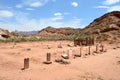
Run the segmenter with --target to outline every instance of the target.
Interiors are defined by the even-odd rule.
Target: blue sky
[[[120,0],[94,0],[90,1],[86,0],[0,0],[0,28],[2,28],[6,29],[10,31],[18,30],[19,31],[25,31],[40,30],[48,26],[57,27],[55,28],[62,27],[69,27],[78,28],[82,28],[86,26],[92,22],[95,19],[99,17],[108,12],[115,11],[120,11]]]

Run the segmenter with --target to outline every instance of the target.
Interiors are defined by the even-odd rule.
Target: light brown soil
[[[102,54],[98,54],[85,56],[73,58],[72,55],[73,54],[79,53],[79,47],[68,47],[67,44],[69,44],[73,45],[73,42],[69,41],[45,41],[43,42],[29,42],[17,43],[15,46],[14,43],[1,43],[0,46],[0,80],[120,80],[120,63],[117,62],[120,61],[120,48],[113,49],[113,47],[116,47],[116,45],[104,45],[106,46],[107,50],[108,51]],[[70,57],[70,59],[66,61],[70,61],[70,64],[64,65],[66,64],[60,64],[53,61],[56,59],[61,58],[61,54],[64,52],[65,54],[69,48],[70,49],[71,48]],[[20,69],[23,68],[24,57],[25,59],[26,57],[30,58],[30,65],[29,69],[23,70]],[[46,61],[46,53],[48,52],[52,54],[52,64],[46,65],[48,64],[43,64],[44,61]],[[83,47],[82,53],[85,54],[88,52],[88,47]],[[58,46],[61,42],[63,48],[58,48]],[[92,46],[92,51],[95,51],[95,46]],[[46,46],[48,46],[52,49],[47,49],[49,48]],[[118,43],[117,45],[120,46]]]

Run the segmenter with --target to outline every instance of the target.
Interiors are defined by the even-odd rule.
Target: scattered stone
[[[58,46],[58,48],[63,48],[61,44],[61,42]]]
[[[68,44],[67,45],[68,47],[72,47],[72,45]]]
[[[113,49],[116,49],[116,47],[113,47]]]
[[[59,62],[58,63],[63,61],[63,59],[55,59],[55,62]]]
[[[31,51],[31,48],[27,48],[27,51]]]
[[[81,57],[81,55],[79,54],[74,54],[75,57]]]
[[[70,64],[70,62],[68,61],[66,61],[62,59],[56,59],[55,62],[62,64]]]
[[[117,48],[120,48],[120,46],[117,46]]]
[[[17,47],[15,46],[14,44],[11,48],[13,49]]]
[[[51,48],[48,44],[47,47],[48,49],[52,49]]]
[[[69,59],[69,56],[66,54],[62,54],[61,57],[65,59]]]

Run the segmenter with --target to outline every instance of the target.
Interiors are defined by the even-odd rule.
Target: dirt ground
[[[70,45],[74,45],[72,41],[44,41],[42,42],[26,42],[16,43],[16,45],[13,43],[0,43],[0,80],[120,80],[120,48],[116,46],[120,46],[120,44],[114,45],[110,45],[104,44],[104,45],[107,50],[107,52],[96,54],[96,52],[93,56],[93,54],[85,56],[88,52],[88,47],[82,47],[82,57],[74,57],[71,55],[75,54],[79,54],[80,52],[80,47],[78,46],[76,47],[74,46],[69,47],[68,44]],[[69,64],[63,64],[57,63],[56,64],[55,59],[61,59],[61,54],[66,53],[67,53],[67,50],[70,50],[70,59],[66,60],[71,63]],[[30,69],[21,70],[24,66],[24,58],[28,58],[27,57],[30,59],[29,68]],[[46,61],[46,53],[51,53],[51,58],[52,64],[45,64],[42,62]],[[95,52],[95,46],[91,46],[91,54],[94,50]],[[58,48],[58,45],[60,44],[60,42],[63,48]],[[47,48],[49,47],[50,49]]]

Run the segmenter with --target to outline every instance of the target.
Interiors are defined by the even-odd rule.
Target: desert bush
[[[111,40],[110,39],[109,44],[112,44],[116,42],[115,40]]]

